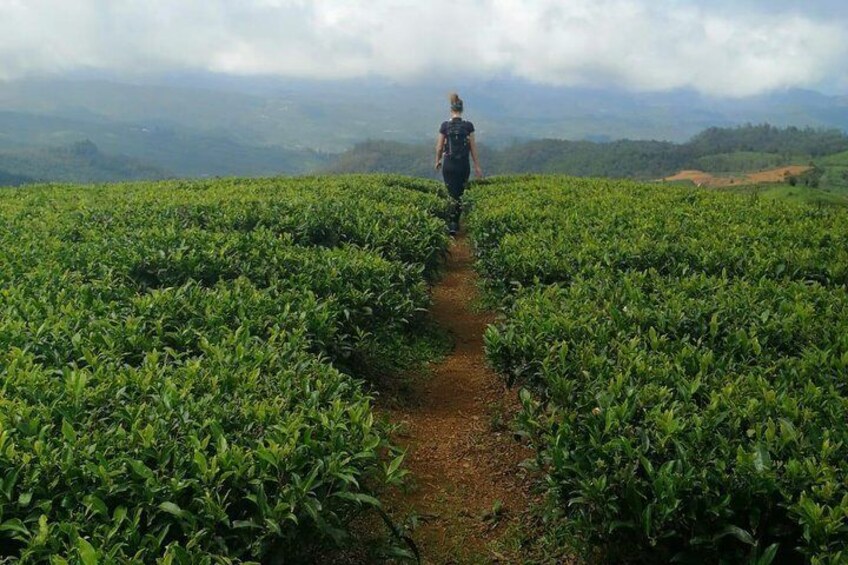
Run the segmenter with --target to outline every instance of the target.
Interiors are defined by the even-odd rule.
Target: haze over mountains
[[[607,141],[627,138],[682,142],[709,127],[768,122],[777,126],[807,126],[848,130],[848,98],[794,88],[746,98],[714,98],[686,90],[657,93],[633,93],[613,88],[597,89],[542,86],[514,78],[488,79],[453,85],[437,78],[430,82],[392,82],[384,79],[318,80],[237,77],[207,73],[175,74],[132,82],[109,76],[81,76],[0,82],[0,171],[9,176],[54,180],[110,180],[141,177],[292,174],[331,168],[336,155],[367,139],[417,144],[431,143],[439,121],[445,119],[446,93],[456,87],[467,101],[467,118],[475,122],[480,143],[496,150],[529,140],[552,139]],[[55,164],[57,151],[64,160],[75,151],[91,157],[94,151],[109,160],[114,174],[70,175]],[[85,140],[95,145],[78,146]]]

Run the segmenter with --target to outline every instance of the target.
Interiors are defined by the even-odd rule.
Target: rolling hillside
[[[160,179],[172,176],[162,169],[122,155],[113,155],[104,153],[91,141],[87,140],[59,147],[31,149],[12,152],[0,153],[0,171],[6,171],[0,174],[0,185],[17,185],[40,181],[59,182],[112,182],[126,180]]]
[[[21,175],[10,173],[8,171],[0,170],[0,187],[5,186],[17,186],[34,182],[34,179]]]
[[[194,177],[240,175],[253,176],[287,173],[294,174],[312,171],[326,162],[326,155],[307,149],[289,149],[279,146],[246,143],[222,131],[201,131],[176,125],[148,121],[142,122],[119,122],[98,118],[84,119],[77,117],[54,116],[4,111],[0,113],[0,152],[34,154],[33,150],[39,150],[65,146],[84,140],[91,140],[103,153],[124,155],[180,177]]]

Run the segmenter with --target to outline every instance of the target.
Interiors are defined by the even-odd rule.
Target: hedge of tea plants
[[[668,186],[639,184],[605,179],[567,181],[567,189],[561,189],[562,182],[543,177],[526,177],[513,180],[496,178],[484,183],[469,196],[472,204],[483,198],[485,204],[470,219],[475,243],[480,253],[479,267],[487,282],[506,292],[518,284],[569,282],[574,275],[599,270],[621,271],[655,269],[662,274],[683,276],[695,272],[721,276],[816,282],[827,287],[848,285],[848,232],[845,228],[845,213],[839,209],[791,206],[783,202]]]
[[[399,335],[414,331],[428,302],[427,281],[434,276],[447,246],[443,220],[449,203],[440,185],[386,175],[295,179],[233,179],[98,186],[41,186],[0,192],[0,559],[60,563],[191,563],[286,562],[303,558],[313,548],[346,540],[351,520],[364,508],[379,504],[374,497],[381,483],[397,477],[399,459],[383,461],[390,448],[360,379],[370,365],[392,356]]]
[[[535,448],[548,493],[545,509],[553,541],[571,544],[582,554],[608,562],[793,562],[842,563],[848,559],[848,213],[843,209],[815,208],[677,187],[555,177],[498,178],[472,189],[469,222],[486,288],[504,303],[506,316],[485,334],[488,358],[509,383],[523,384],[520,426]]]

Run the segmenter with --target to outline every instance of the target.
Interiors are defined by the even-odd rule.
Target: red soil
[[[684,170],[672,176],[661,179],[667,181],[690,181],[699,186],[712,187],[724,187],[738,185],[781,182],[788,176],[798,175],[809,170],[809,166],[786,166],[754,173],[720,176],[697,170]]]
[[[530,505],[528,481],[519,463],[532,454],[517,443],[510,430],[492,425],[500,416],[508,426],[518,408],[517,392],[505,390],[503,381],[486,366],[482,334],[494,316],[472,312],[471,306],[477,295],[471,248],[465,237],[459,237],[452,247],[444,278],[433,290],[432,317],[455,337],[455,349],[427,375],[415,379],[410,396],[416,400],[416,405],[388,410],[388,419],[403,426],[395,441],[408,449],[406,463],[417,486],[406,494],[400,494],[388,504],[394,515],[417,514],[420,526],[412,532],[425,563],[483,563],[512,562],[516,559],[500,540],[513,531]],[[493,513],[499,503],[502,510]]]

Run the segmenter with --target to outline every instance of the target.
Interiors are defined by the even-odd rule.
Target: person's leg
[[[470,175],[470,164],[466,161],[463,166],[457,171],[457,175],[458,179],[456,183],[456,188],[453,196],[456,204],[455,213],[455,219],[453,233],[458,233],[462,210],[462,198],[469,181]]]
[[[448,228],[452,236],[458,231],[461,212],[461,189],[457,187],[461,186],[455,179],[449,187],[449,192],[451,199],[451,207],[449,215]]]
[[[448,219],[448,228],[451,234],[455,234],[458,230],[459,223],[459,219],[461,212],[461,205],[460,201],[464,188],[463,171],[451,166],[446,163],[443,169],[443,177],[449,194],[451,199],[451,208]]]
[[[459,196],[460,203],[461,203],[463,194],[468,186],[471,172],[470,163],[465,161],[465,165],[463,171],[463,180]]]

